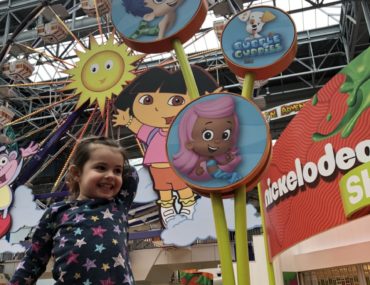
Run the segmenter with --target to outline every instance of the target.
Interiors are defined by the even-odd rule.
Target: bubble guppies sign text
[[[262,37],[255,39],[251,39],[247,38],[243,40],[239,40],[233,43],[232,47],[233,49],[233,57],[236,59],[243,59],[258,56],[262,56],[264,55],[277,53],[283,50],[282,41],[282,36],[277,33],[271,36]]]

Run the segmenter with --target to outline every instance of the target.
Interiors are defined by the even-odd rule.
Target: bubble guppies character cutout
[[[11,224],[11,218],[9,214],[9,209],[12,204],[13,200],[13,192],[10,186],[18,176],[22,167],[24,158],[25,158],[36,153],[38,148],[37,144],[32,143],[25,149],[20,147],[20,159],[19,159],[19,154],[17,149],[12,149],[13,144],[8,147],[4,145],[0,147],[0,238],[5,235],[10,228]]]
[[[143,35],[150,36],[157,36],[157,40],[164,38],[165,34],[174,24],[176,20],[176,11],[179,6],[185,1],[183,0],[122,0],[127,12],[135,16],[142,17],[143,21],[140,21],[138,29],[128,38],[136,39]],[[150,22],[159,17],[163,17],[162,18],[157,25],[150,25]]]
[[[173,73],[161,68],[156,67],[137,77],[129,86],[124,89],[118,97],[116,104],[118,111],[113,120],[115,126],[125,126],[135,133],[137,138],[147,146],[145,151],[143,164],[148,167],[152,178],[155,190],[158,191],[159,197],[158,203],[160,207],[161,216],[163,224],[166,228],[169,221],[177,215],[185,216],[188,219],[192,219],[195,210],[196,196],[190,188],[176,174],[170,166],[166,151],[166,142],[170,125],[175,117],[190,100],[182,74],[180,70]],[[213,91],[219,86],[209,74],[201,68],[193,66],[192,71],[200,94]],[[176,197],[181,205],[181,209],[177,210],[175,204]]]
[[[179,143],[180,147],[179,152],[174,155],[173,160],[173,164],[177,170],[194,180],[202,180],[219,179],[226,180],[231,184],[243,178],[240,174],[234,170],[241,161],[241,157],[237,146],[239,131],[239,123],[237,115],[235,111],[235,104],[232,96],[224,96],[224,97],[195,104],[189,108],[181,119],[179,126]]]

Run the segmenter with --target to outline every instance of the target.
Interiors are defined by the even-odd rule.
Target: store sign
[[[324,146],[325,151],[324,155],[320,157],[317,163],[311,161],[303,165],[298,157],[294,160],[295,168],[286,175],[284,175],[277,180],[271,183],[269,177],[267,181],[268,188],[265,192],[265,204],[267,208],[274,206],[277,202],[298,189],[302,189],[305,184],[310,184],[315,183],[319,178],[330,177],[338,170],[345,171],[354,167],[355,163],[363,163],[370,162],[370,140],[364,140],[357,144],[355,149],[348,147],[343,147],[334,153],[333,145],[329,143]],[[369,198],[370,198],[370,180],[368,171],[369,163],[367,163],[349,173],[342,179],[341,184],[343,192],[350,204],[356,204],[362,200],[362,193],[361,186],[353,184],[363,181]]]
[[[370,48],[360,55],[339,73],[330,80],[311,100],[307,102],[287,127],[274,146],[272,160],[268,169],[262,178],[261,183],[271,258],[291,246],[312,236],[356,218],[370,213],[370,130],[369,126],[370,116],[370,67],[366,63],[370,62]]]
[[[340,181],[340,188],[345,210],[346,215],[350,217],[358,211],[367,206],[370,205],[370,162],[359,166],[348,172]]]
[[[302,100],[291,103],[280,105],[263,111],[264,116],[265,116],[268,121],[275,120],[289,116],[295,115],[302,109],[304,105],[308,100]]]

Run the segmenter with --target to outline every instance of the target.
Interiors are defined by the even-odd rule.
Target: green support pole
[[[261,214],[262,226],[264,240],[265,250],[265,254],[267,267],[268,273],[269,285],[275,285],[275,279],[273,266],[269,258],[269,250],[267,244],[267,235],[265,222],[264,207],[262,200],[263,202],[262,192],[260,184],[258,184],[258,193],[260,209]]]
[[[237,276],[238,284],[242,284],[249,285],[250,283],[249,255],[248,250],[247,228],[246,207],[246,191],[245,186],[240,186],[235,192],[235,227],[236,249],[237,271]]]
[[[199,97],[199,93],[194,76],[191,69],[189,62],[182,45],[181,42],[177,39],[176,38],[173,42],[173,46],[178,60],[182,71],[186,86],[188,91],[189,97],[193,100]]]
[[[237,271],[238,284],[249,285],[250,281],[249,254],[248,249],[247,227],[246,208],[246,202],[247,202],[245,185],[235,190],[235,222],[236,244]],[[251,101],[253,91],[254,81],[254,77],[255,77],[253,73],[248,73],[245,75],[242,92],[241,96]]]
[[[231,254],[229,235],[228,229],[227,227],[224,209],[221,195],[211,193],[211,199],[212,205],[217,238],[220,257],[222,274],[222,279],[224,284],[235,285],[235,279],[233,269]],[[188,59],[185,53],[182,45],[180,41],[176,39],[173,42],[173,46],[182,71],[185,83],[188,91],[189,97],[193,100],[199,97],[199,93],[194,76],[191,69]]]
[[[250,100],[252,99],[254,84],[255,75],[252,73],[247,73],[245,76],[243,84],[242,92],[241,96],[246,98],[246,99]]]
[[[232,262],[232,258],[231,254],[230,245],[229,233],[227,227],[226,221],[222,199],[221,195],[217,193],[211,193],[210,195],[213,211],[217,240],[220,258],[221,265],[222,279],[223,284],[231,285],[235,285],[235,280]]]

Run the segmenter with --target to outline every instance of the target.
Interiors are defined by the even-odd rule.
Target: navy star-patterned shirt
[[[46,210],[35,231],[32,239],[32,243],[23,260],[19,265],[9,284],[13,285],[34,284],[40,275],[44,272],[50,257],[55,256],[55,262],[52,273],[57,284],[108,285],[134,285],[127,246],[128,240],[128,223],[127,216],[136,192],[136,186],[134,191],[123,190],[113,200],[99,199],[92,199],[80,201],[59,202],[54,204]]]

